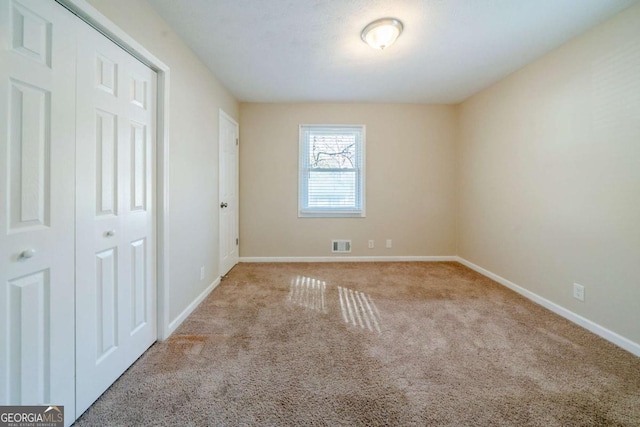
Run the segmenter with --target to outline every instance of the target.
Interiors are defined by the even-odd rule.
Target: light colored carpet
[[[459,264],[458,263],[238,264],[219,286],[166,342],[154,344],[80,419],[77,426],[216,426],[220,425],[299,426],[384,425],[405,426],[640,426],[640,359]]]

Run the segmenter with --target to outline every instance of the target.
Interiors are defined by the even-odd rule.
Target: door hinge
[[[239,245],[239,240],[240,239],[236,238],[236,245]]]
[[[236,138],[236,145],[239,145],[239,138]]]

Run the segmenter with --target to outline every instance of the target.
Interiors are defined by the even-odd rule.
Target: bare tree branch
[[[346,161],[350,163],[352,169],[354,167],[354,163],[352,158],[352,154],[351,150],[355,147],[355,142],[343,148],[341,151],[334,152],[322,151],[316,151],[314,144],[313,150],[313,154],[314,166],[318,167],[323,159],[321,159],[321,156],[326,156],[333,159],[337,159],[342,167]]]

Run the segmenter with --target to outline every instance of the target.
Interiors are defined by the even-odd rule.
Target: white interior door
[[[64,405],[67,412],[74,414],[74,252],[74,210],[75,40],[72,28],[75,17],[53,1],[22,0],[18,1],[0,1],[0,405],[34,405],[47,404]]]
[[[219,118],[219,170],[220,242],[220,275],[224,276],[238,261],[239,238],[238,215],[238,165],[239,133],[238,124],[220,109]]]
[[[76,412],[79,417],[156,339],[156,318],[155,166],[156,74],[101,34],[82,23],[78,38],[77,82],[77,103],[76,212],[77,224],[76,247]]]

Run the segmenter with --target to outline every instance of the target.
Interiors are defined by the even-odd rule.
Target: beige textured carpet
[[[220,425],[299,426],[381,425],[404,426],[640,426],[640,359],[456,263],[336,263],[332,264],[239,264],[168,341],[156,344],[127,371],[78,421],[78,426],[216,426]]]

